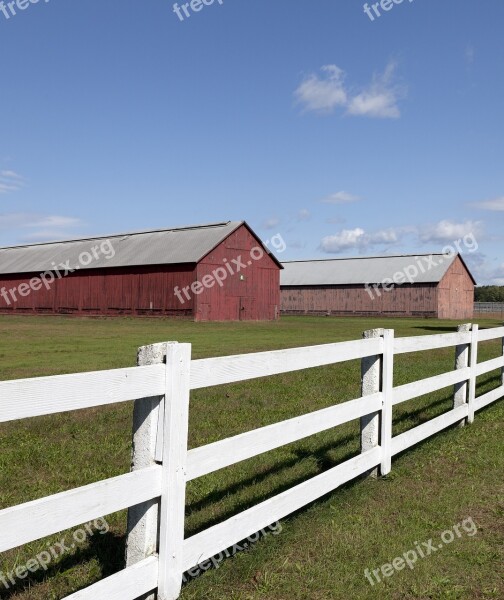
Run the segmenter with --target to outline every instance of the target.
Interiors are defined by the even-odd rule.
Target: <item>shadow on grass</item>
[[[427,326],[418,326],[420,325],[412,327],[415,329],[419,329],[423,331],[433,331],[441,333],[443,332],[446,333],[452,333],[456,332],[456,326],[449,326],[445,325],[433,326],[435,325]]]
[[[491,391],[495,388],[499,387],[501,384],[501,374],[496,374],[477,382],[476,389],[477,396],[479,391],[484,391],[484,393]],[[489,389],[485,389],[491,384],[495,384],[494,387],[490,387]]]
[[[300,461],[312,458],[317,462],[317,471],[312,477],[322,473],[355,456],[359,453],[350,451],[337,461],[330,457],[329,452],[346,446],[356,439],[356,435],[347,435],[333,442],[325,444],[313,450],[309,449],[297,448],[293,450],[296,458],[278,463],[266,470],[241,480],[232,485],[212,492],[200,500],[188,505],[186,511],[186,515],[194,514],[232,495],[243,491],[252,485],[256,485],[273,476],[280,476],[297,465]],[[403,433],[432,419],[450,410],[449,404],[453,399],[453,392],[448,392],[443,397],[404,412],[394,418],[394,426],[403,425],[395,434]],[[311,478],[304,476],[278,486],[266,493],[259,494],[252,499],[237,505],[228,511],[188,531],[188,535],[193,535],[205,529],[221,522],[264,500],[282,492]],[[495,375],[478,382],[477,391],[478,395],[491,390],[490,384],[494,384],[497,388],[501,383],[500,375]],[[445,404],[446,411],[438,411]]]
[[[429,414],[432,410],[453,401],[453,393],[449,393],[441,398],[434,401],[427,405],[422,406],[416,409],[405,412],[394,419],[394,425],[400,424],[409,421],[413,421],[413,427],[427,422],[433,418],[431,414]],[[501,375],[492,375],[477,383],[476,390],[476,397],[480,396],[500,386],[501,384]],[[415,399],[410,400],[414,401]]]
[[[262,482],[271,476],[284,474],[300,462],[307,459],[315,459],[317,466],[317,472],[309,476],[304,475],[277,486],[267,492],[255,495],[253,499],[235,505],[230,509],[216,517],[208,520],[194,528],[187,531],[187,535],[193,535],[224,521],[257,504],[327,471],[357,456],[359,452],[350,450],[337,460],[333,459],[329,453],[334,450],[348,445],[356,439],[356,435],[347,435],[336,441],[325,444],[313,450],[305,448],[297,448],[293,450],[296,458],[278,464],[265,471],[242,480],[231,486],[212,492],[203,499],[189,505],[186,512],[187,515],[200,511],[215,503],[244,490],[250,486]],[[406,422],[413,419],[412,428],[432,418],[428,413],[449,401],[451,397],[447,396],[429,404],[404,413],[394,420],[394,424]],[[310,506],[297,511],[302,512]]]
[[[351,442],[355,439],[355,435],[347,435],[332,443],[323,445],[312,451],[299,448],[294,451],[297,458],[281,462],[270,468],[257,474],[251,476],[225,488],[211,492],[201,500],[192,503],[187,506],[187,515],[204,509],[213,504],[222,500],[230,495],[237,493],[252,485],[260,483],[269,477],[277,474],[298,464],[300,460],[311,458],[315,458],[319,464],[323,465],[328,461],[324,456],[330,451],[343,447]],[[416,417],[433,408],[446,403],[449,398],[448,396],[427,405],[407,412],[394,419],[394,423],[400,423]],[[329,459],[331,466],[334,466],[334,461]]]
[[[29,573],[29,577],[18,579],[13,571],[11,574],[16,583],[12,586],[7,573],[3,573],[9,586],[6,590],[3,582],[0,587],[0,599],[7,600],[17,594],[21,593],[57,576],[92,560],[96,560],[100,567],[100,579],[110,576],[124,568],[125,544],[125,536],[121,536],[108,532],[104,534],[96,534],[89,538],[88,545],[77,549],[73,554],[67,554],[48,565],[47,570],[40,569],[33,573]],[[80,590],[92,584],[87,583]]]
[[[202,577],[206,571],[211,571],[219,568],[221,563],[228,559],[224,556],[231,558],[239,553],[248,551],[257,543],[264,540],[270,534],[261,532],[257,540],[251,543],[247,538],[241,540],[235,545],[224,550],[207,561],[201,561],[211,565],[202,572],[199,572],[196,576],[192,576],[188,573],[193,570],[191,569],[184,574],[184,586],[192,580]],[[364,481],[364,476],[359,476],[341,485],[299,509],[291,513],[281,521],[287,522],[307,512],[314,507],[321,505],[337,490],[349,490],[358,485]],[[346,455],[336,462],[327,457],[323,457],[319,465],[323,464],[319,474],[329,470],[334,467],[358,455],[358,451]],[[311,478],[301,477],[295,481],[278,487],[274,493],[275,495],[290,488]],[[259,502],[273,496],[271,493],[261,495],[258,499]],[[249,503],[233,510],[233,514],[237,511],[241,511],[247,508]],[[314,453],[306,453],[301,450],[300,455],[314,456]],[[217,519],[217,523],[223,521],[231,515]],[[243,549],[236,551],[236,546],[246,546]],[[205,529],[211,525],[206,524],[203,528]],[[258,503],[254,501],[253,505]],[[329,449],[333,448],[332,444]]]
[[[327,454],[338,447],[342,447],[355,440],[355,435],[343,438],[336,443],[329,443],[312,451],[299,448],[294,451],[296,458],[276,465],[268,470],[252,476],[233,485],[211,493],[202,500],[188,506],[187,515],[203,509],[247,488],[251,485],[259,483],[271,476],[279,475],[294,467],[303,460],[310,458],[315,459],[317,466],[317,472],[309,476],[303,475],[275,487],[263,493],[255,495],[252,499],[235,505],[229,510],[212,519],[206,521],[200,525],[187,531],[187,535],[193,535],[225,520],[267,499],[275,496],[356,456],[360,452],[350,451],[336,461]]]
[[[342,447],[355,440],[355,435],[347,435],[330,444],[326,444],[318,448],[312,452],[305,452],[301,449],[293,451],[299,458],[288,460],[278,463],[273,467],[251,476],[223,489],[214,491],[210,493],[202,499],[188,505],[186,514],[197,512],[216,502],[218,502],[232,494],[239,492],[251,485],[260,483],[272,475],[278,474],[282,471],[294,467],[302,458],[315,457],[320,453],[324,453]]]

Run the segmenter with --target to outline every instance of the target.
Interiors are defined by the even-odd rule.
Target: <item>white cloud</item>
[[[5,194],[17,191],[23,187],[24,181],[22,177],[15,172],[11,170],[2,170],[0,173],[0,194]]]
[[[309,221],[311,218],[311,214],[309,210],[305,209],[301,209],[298,213],[297,216],[297,220],[303,222]]]
[[[397,64],[391,60],[383,73],[374,75],[371,83],[354,96],[346,89],[344,81],[346,76],[344,71],[336,65],[327,65],[321,68],[322,75],[311,73],[294,92],[297,102],[303,105],[305,111],[323,114],[331,114],[337,107],[346,108],[346,114],[354,116],[363,116],[375,118],[400,118],[400,110],[397,103],[406,95],[406,88],[394,82]]]
[[[29,213],[7,213],[5,214],[0,214],[0,231],[8,231],[11,237],[14,235],[18,242],[36,242],[49,241],[68,238],[72,236],[71,230],[76,227],[82,224],[81,220],[77,218],[57,215],[44,215]]]
[[[80,224],[82,222],[78,218],[53,215],[49,216],[37,217],[33,220],[29,220],[25,223],[25,227],[34,227],[38,228],[42,227],[51,228],[57,228],[72,227]]]
[[[476,238],[480,237],[483,232],[483,223],[480,221],[468,221],[461,223],[454,222],[447,220],[442,220],[436,224],[422,227],[419,232],[419,240],[423,243],[429,243],[444,244],[453,242],[465,237],[465,236],[472,235]]]
[[[329,113],[339,106],[346,106],[347,102],[347,93],[345,89],[343,81],[345,76],[344,71],[335,65],[326,65],[321,68],[323,75],[311,74],[306,78],[296,90],[294,95],[299,103],[304,105],[306,111],[311,111],[323,113]]]
[[[338,254],[345,252],[347,250],[354,250],[360,252],[366,252],[377,246],[382,248],[391,246],[396,244],[401,240],[403,232],[403,228],[392,228],[379,230],[367,233],[364,229],[359,227],[350,230],[346,229],[341,231],[334,235],[323,237],[320,247],[323,252]]]
[[[360,248],[362,245],[366,234],[364,230],[360,228],[356,228],[352,230],[344,230],[334,235],[324,237],[321,242],[321,249],[325,252],[338,254],[343,252],[346,250]]]
[[[339,191],[328,196],[322,199],[321,202],[331,204],[343,204],[356,202],[362,199],[358,196],[345,191]]]
[[[391,244],[395,243],[399,241],[401,236],[401,230],[397,229],[389,228],[372,233],[368,235],[368,242],[370,245],[383,244]]]
[[[352,98],[348,106],[348,114],[358,116],[363,116],[377,118],[399,118],[401,113],[397,102],[406,95],[405,87],[395,84],[393,81],[397,65],[395,62],[389,62],[383,74],[375,74],[372,82],[369,87],[356,96]]]
[[[81,220],[77,218],[55,215],[41,215],[30,213],[5,213],[0,215],[0,228],[14,227],[21,228],[40,228],[44,227],[59,228],[71,226],[75,226],[81,224]]]
[[[275,228],[280,225],[280,219],[276,218],[277,217],[273,217],[263,221],[262,226],[263,229],[270,230]]]
[[[53,229],[42,229],[28,233],[24,233],[20,239],[22,243],[39,243],[56,241],[60,241],[72,238],[72,234],[63,230]]]
[[[483,224],[479,222],[468,221],[460,223],[444,220],[432,225],[420,226],[406,226],[385,228],[374,231],[367,231],[360,226],[353,229],[344,229],[333,235],[326,236],[321,241],[319,249],[326,253],[339,254],[352,250],[359,253],[389,253],[391,249],[404,244],[406,241],[414,246],[427,246],[424,251],[435,252],[440,252],[449,245],[467,255],[471,255],[474,262],[480,240],[484,233]]]
[[[23,179],[20,175],[15,172],[11,170],[2,170],[4,171],[0,171],[0,176],[3,177],[8,177],[14,179],[21,180]]]
[[[480,202],[473,203],[469,206],[485,210],[496,211],[504,211],[504,196],[493,199]]]

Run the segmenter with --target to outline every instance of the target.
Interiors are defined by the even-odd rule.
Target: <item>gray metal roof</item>
[[[142,266],[165,264],[197,263],[235,230],[245,222],[227,222],[188,227],[122,234],[92,238],[0,248],[0,274],[29,273],[44,272],[68,261],[69,266],[91,269],[106,267]],[[97,251],[98,259],[93,258],[88,267],[82,264],[79,257],[83,252],[90,253],[93,247],[104,245],[104,251],[108,248],[107,242],[109,240],[115,254],[112,258],[113,252]]]
[[[410,274],[412,280],[416,283],[439,283],[455,259],[454,255],[434,254],[422,254],[420,255],[409,255],[345,258],[302,261],[282,262],[284,269],[281,273],[281,286],[345,285],[369,284],[386,282],[398,273]]]

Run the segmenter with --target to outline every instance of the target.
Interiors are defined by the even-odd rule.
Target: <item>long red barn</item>
[[[187,317],[199,321],[272,320],[278,318],[280,310],[280,295],[279,276],[282,266],[245,222],[228,222],[199,226],[142,232],[94,238],[4,248],[0,248],[0,312],[13,314],[32,313],[52,313],[86,315],[158,315]]]
[[[420,316],[447,319],[472,319],[474,310],[474,291],[475,281],[461,255],[426,254],[422,255],[409,255],[366,257],[283,262],[284,269],[281,274],[281,309],[283,314],[298,315],[311,314],[349,316]]]

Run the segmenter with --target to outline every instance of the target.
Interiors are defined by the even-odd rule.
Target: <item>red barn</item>
[[[282,267],[245,222],[227,222],[200,226],[150,231],[102,237],[5,248],[0,248],[0,312],[13,314],[32,313],[57,313],[85,315],[159,315],[188,317],[198,321],[272,320],[278,318],[280,309],[279,273]]]
[[[427,254],[329,259],[321,260],[284,262],[281,277],[281,309],[283,313],[295,315],[314,314],[349,316],[421,316],[448,319],[472,319],[474,310],[474,291],[475,281],[461,255]]]

